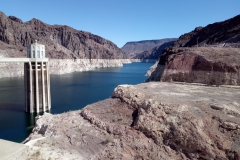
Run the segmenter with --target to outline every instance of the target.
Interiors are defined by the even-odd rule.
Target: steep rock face
[[[155,71],[151,75],[147,81],[175,81],[195,83],[202,83],[214,85],[228,84],[233,85],[240,85],[240,62],[240,50],[236,48],[213,48],[207,47],[189,48],[185,48],[169,48],[165,50],[160,58],[158,65]]]
[[[151,75],[156,69],[158,65],[159,61],[157,61],[159,60],[155,61],[154,65],[151,66],[146,73],[145,76],[151,76]]]
[[[158,59],[162,53],[163,50],[167,47],[169,47],[173,45],[175,41],[169,41],[171,42],[166,42],[159,46],[153,48],[153,49],[145,51],[142,52],[137,54],[136,56],[132,57],[132,59],[142,59],[140,60],[147,59]]]
[[[174,47],[187,47],[196,46],[198,41],[199,46],[210,45],[215,45],[221,43],[220,47],[221,45],[222,47],[223,43],[227,43],[226,46],[240,47],[240,15],[238,15],[230,19],[226,20],[222,22],[219,22],[207,25],[206,27],[198,27],[194,30],[179,37],[179,38],[175,43]]]
[[[75,71],[87,70],[95,68],[94,65],[98,68],[101,67],[122,66],[124,62],[131,63],[126,57],[125,53],[120,49],[113,43],[99,36],[92,34],[88,32],[76,30],[72,28],[67,26],[55,25],[49,25],[36,19],[33,19],[27,22],[23,22],[18,18],[11,16],[7,17],[4,13],[0,12],[0,57],[26,57],[26,45],[33,43],[36,39],[40,43],[45,45],[46,49],[46,57],[54,60],[54,62],[58,61],[58,66],[65,66],[65,61],[72,62],[68,65],[75,68],[62,68],[61,70],[50,68],[51,73],[55,73],[59,74],[64,73],[68,73],[70,70]],[[0,77],[19,76],[23,74],[23,64],[13,64],[0,64]],[[84,65],[79,64],[80,59],[85,59]],[[52,64],[49,66],[57,66]]]
[[[238,85],[240,84],[239,75],[239,67],[240,60],[239,56],[240,50],[240,15],[232,18],[225,21],[211,24],[205,27],[198,27],[194,30],[179,37],[179,38],[174,44],[173,48],[166,49],[160,57],[159,63],[156,69],[152,74],[148,81],[170,81],[193,82],[209,84],[216,84],[218,85],[223,84]],[[193,47],[197,45],[197,42],[199,47]],[[186,48],[191,47],[193,48]],[[151,71],[147,72],[150,73]]]
[[[139,53],[140,55],[143,51],[147,51],[153,49],[155,47],[161,46],[162,45],[167,42],[176,41],[176,38],[165,38],[167,39],[153,40],[149,40],[133,42],[127,42],[121,49],[126,53],[129,58],[133,58],[138,59],[140,59],[134,56],[137,56]]]
[[[24,23],[19,19],[12,16],[8,17],[4,15],[4,13],[0,12],[0,40],[8,44],[23,47],[25,47],[29,44],[34,43],[35,39],[46,46],[47,57],[52,58],[72,58],[101,59],[121,59],[126,58],[125,54],[113,43],[101,37],[92,34],[88,32],[80,31],[67,26],[55,25],[49,25],[37,19],[33,19],[29,21]]]
[[[79,159],[162,159],[166,160],[209,159],[240,159],[240,123],[239,119],[240,113],[240,92],[239,87],[213,87],[197,85],[152,82],[136,85],[122,85],[117,87],[112,94],[112,98],[86,106],[83,110],[70,112],[57,115],[46,114],[38,118],[36,125],[31,135],[24,142],[30,146],[29,150],[23,153],[16,159],[31,158],[37,158],[35,152],[39,150],[38,159],[53,158],[72,158],[79,157]]]

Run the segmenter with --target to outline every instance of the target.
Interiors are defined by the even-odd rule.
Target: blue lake
[[[130,64],[126,64],[122,67],[106,68],[97,69],[92,71],[80,72],[76,72],[67,74],[59,75],[51,75],[51,97],[52,107],[50,113],[55,114],[62,113],[71,110],[77,110],[81,109],[87,105],[110,97],[115,87],[116,87],[120,84],[136,84],[141,83],[145,81],[147,77],[144,75],[148,69],[154,63],[132,63]],[[27,137],[28,137],[35,122],[34,121],[36,114],[25,113],[24,98],[24,81],[23,77],[18,77],[14,78],[4,78],[0,79],[0,139],[3,139],[18,142],[22,142]]]

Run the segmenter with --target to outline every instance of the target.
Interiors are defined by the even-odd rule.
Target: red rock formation
[[[190,48],[186,48],[180,47],[182,48],[169,48],[165,50],[160,58],[158,66],[156,70],[152,73],[151,77],[149,77],[148,81],[177,81],[195,83],[215,84],[218,85],[223,84],[240,85],[240,75],[239,77],[240,69],[240,49],[234,48],[222,48],[206,47]]]

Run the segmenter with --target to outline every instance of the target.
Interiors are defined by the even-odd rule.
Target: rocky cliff
[[[154,65],[151,69],[148,73],[149,75],[153,70],[152,74],[147,81],[175,81],[195,83],[201,83],[219,85],[223,84],[234,85],[240,85],[240,38],[240,15],[225,21],[211,24],[205,27],[198,27],[193,31],[180,36],[178,40],[174,44],[174,46],[169,48],[165,49],[160,57],[158,64],[154,72]],[[195,47],[198,41],[199,47]],[[192,46],[190,48],[186,46]]]
[[[142,59],[137,57],[139,56],[137,55],[141,54],[140,57],[149,56],[150,56],[150,51],[147,50],[151,50],[155,47],[158,47],[166,43],[165,46],[166,47],[167,42],[172,42],[176,41],[176,38],[165,38],[167,39],[153,40],[148,40],[133,42],[127,42],[121,49],[126,53],[129,58],[134,59]],[[157,50],[158,49],[154,49],[153,52]],[[146,53],[142,53],[142,52],[146,51]],[[170,43],[169,46],[171,45]],[[150,58],[145,58],[148,59]]]
[[[128,85],[122,85],[117,87],[114,91],[111,98],[87,106],[82,110],[69,112],[57,115],[52,115],[47,113],[37,118],[37,121],[32,133],[24,143],[30,147],[14,158],[18,159],[113,159],[149,159],[176,160],[201,159],[205,160],[209,159],[236,160],[240,158],[240,123],[239,119],[240,113],[240,87],[212,87],[200,85],[195,85],[158,82],[152,82],[132,86]]]
[[[225,43],[226,46],[231,47],[240,47],[240,15],[238,15],[230,19],[226,20],[222,22],[218,22],[211,24],[210,24],[205,27],[198,27],[194,29],[194,30],[179,37],[179,38],[175,43],[174,47],[187,47],[196,46],[198,41],[199,46],[215,45],[216,47],[217,45],[221,46]]]
[[[201,47],[195,48],[197,47],[187,48],[181,47],[179,48],[170,48],[166,49],[161,56],[157,67],[155,71],[150,76],[147,81],[174,81],[194,83],[201,83],[213,85],[220,85],[224,84],[233,85],[240,85],[240,49],[236,48],[223,48]]]
[[[115,61],[116,58],[119,61],[114,65],[117,66],[122,65],[122,62],[129,62],[124,52],[120,49],[113,43],[99,36],[91,34],[91,33],[74,29],[68,26],[56,25],[49,25],[37,19],[33,19],[27,22],[24,22],[20,19],[13,16],[7,17],[4,13],[0,12],[0,57],[26,57],[26,45],[33,43],[36,39],[40,43],[45,45],[46,49],[46,56],[51,59],[59,59],[59,63],[64,62],[63,60],[67,59],[74,61],[77,59],[85,59],[90,61],[96,59],[96,60],[101,59],[100,63],[94,65],[101,66],[107,66],[109,60],[113,60],[111,66]],[[8,66],[8,68],[15,68],[12,70],[8,70],[5,72],[14,72],[14,70],[19,70],[19,66],[15,66],[12,64],[3,64],[4,66]],[[104,59],[107,63],[102,64]],[[81,71],[81,68],[76,69]],[[67,68],[66,72],[70,71]],[[57,70],[52,71],[57,73]],[[15,73],[11,74],[16,76]],[[87,64],[91,66],[91,63]],[[78,67],[78,64],[74,65]],[[99,61],[95,61],[96,63]]]

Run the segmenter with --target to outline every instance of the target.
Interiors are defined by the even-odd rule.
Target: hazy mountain
[[[166,42],[159,46],[155,47],[152,49],[145,51],[142,52],[133,57],[133,59],[158,59],[162,52],[165,48],[173,45],[175,41],[169,41],[171,42]]]
[[[128,42],[120,49],[126,53],[129,58],[132,58],[136,57],[136,56],[144,51],[150,50],[154,48],[155,47],[157,47],[167,42],[174,41],[178,40],[175,38],[165,38],[167,39],[153,40],[148,40],[132,42]]]

